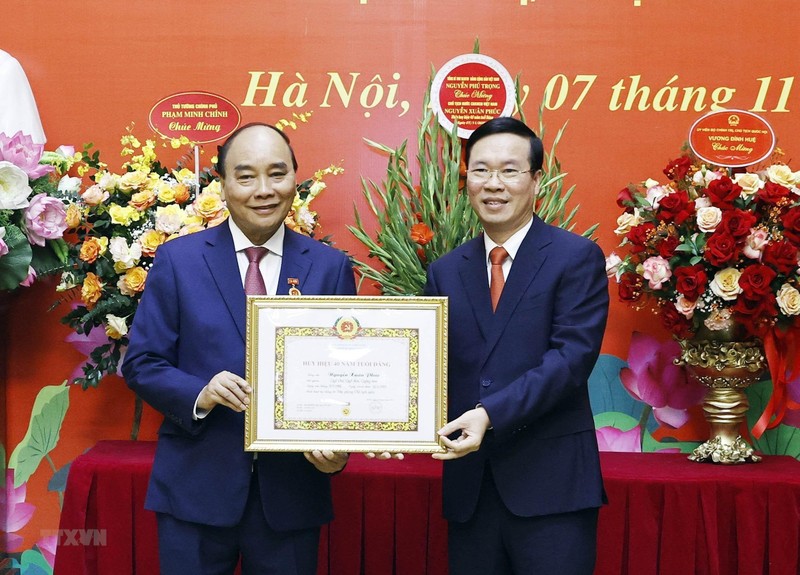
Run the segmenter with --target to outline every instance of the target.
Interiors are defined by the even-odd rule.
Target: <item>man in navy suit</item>
[[[448,393],[450,422],[440,430],[447,452],[433,456],[444,461],[444,515],[449,521],[450,575],[549,575],[591,575],[595,560],[598,509],[605,500],[587,384],[588,377],[598,356],[607,319],[608,297],[603,252],[591,241],[545,223],[532,212],[541,176],[543,149],[541,140],[521,121],[503,117],[489,121],[473,132],[466,145],[467,193],[486,232],[429,265],[426,295],[449,296],[449,361]]]
[[[230,218],[215,228],[170,241],[159,248],[130,335],[123,371],[129,387],[164,415],[145,506],[157,512],[161,571],[165,575],[231,574],[241,556],[243,574],[314,575],[320,526],[332,519],[329,475],[344,468],[348,454],[328,452],[296,453],[259,453],[257,458],[244,451],[244,412],[251,390],[245,379],[245,348],[246,286],[251,278],[245,250],[266,253],[251,272],[259,274],[267,294],[287,294],[291,283],[308,295],[355,295],[354,275],[348,259],[343,253],[285,228],[283,223],[295,196],[297,162],[286,135],[267,124],[250,124],[234,132],[219,150],[217,167]]]

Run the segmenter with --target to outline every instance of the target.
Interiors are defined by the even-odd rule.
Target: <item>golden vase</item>
[[[761,461],[761,457],[755,454],[753,449],[739,434],[740,424],[745,420],[749,404],[745,389],[759,380],[766,367],[762,343],[757,339],[740,339],[742,329],[735,325],[727,329],[713,331],[702,328],[693,339],[679,341],[682,351],[675,364],[685,365],[698,381],[708,387],[703,404],[704,417],[710,426],[710,439],[697,447],[689,457],[691,461],[725,464],[736,464]]]

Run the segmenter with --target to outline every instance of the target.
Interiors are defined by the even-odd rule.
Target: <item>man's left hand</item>
[[[338,472],[342,470],[347,462],[349,457],[349,453],[339,452],[335,452],[327,450],[316,450],[304,453],[305,458],[317,468],[321,472],[329,474]]]
[[[431,456],[435,459],[444,460],[456,459],[464,456],[479,449],[486,431],[491,425],[488,414],[482,406],[466,412],[440,429],[438,433],[444,446],[448,450],[444,453],[435,453]],[[460,430],[460,436],[452,440],[448,436]]]

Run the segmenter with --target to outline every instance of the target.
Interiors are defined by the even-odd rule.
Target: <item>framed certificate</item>
[[[443,451],[437,432],[446,422],[447,400],[447,297],[282,296],[250,296],[247,305],[247,357],[246,378],[253,389],[251,400],[245,413],[245,451],[310,451],[316,449],[353,452],[381,452],[430,453]]]

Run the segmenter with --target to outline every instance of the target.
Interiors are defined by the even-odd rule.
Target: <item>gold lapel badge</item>
[[[299,278],[288,278],[287,281],[290,286],[291,286],[288,292],[289,296],[298,296],[302,295],[302,294],[298,287],[299,283]]]

